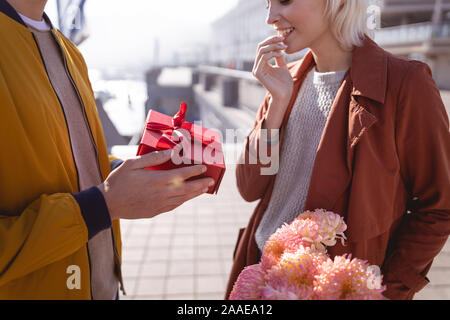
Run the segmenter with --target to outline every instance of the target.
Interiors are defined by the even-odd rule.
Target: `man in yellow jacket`
[[[119,219],[151,218],[161,213],[173,210],[184,202],[204,193],[212,182],[210,178],[187,182],[188,178],[201,174],[205,168],[200,166],[157,172],[148,171],[143,168],[168,161],[171,153],[153,153],[120,163],[108,155],[103,132],[99,120],[85,62],[75,46],[52,26],[44,11],[47,0],[0,0],[0,240],[0,299],[117,299],[119,283],[121,283],[121,245]]]

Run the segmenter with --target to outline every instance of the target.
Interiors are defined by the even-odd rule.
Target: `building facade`
[[[373,18],[375,30],[374,38],[377,43],[394,54],[426,62],[432,68],[434,77],[440,88],[450,90],[450,0],[370,0],[371,8],[368,14],[368,24],[372,15],[379,15]],[[267,9],[263,0],[240,0],[235,8],[212,24],[212,36],[210,50],[210,63],[219,66],[251,71],[255,57],[257,45],[267,37],[276,33],[272,27],[266,24]],[[286,57],[291,61],[301,57],[304,52]]]
[[[426,62],[431,68],[433,72],[433,76],[438,85],[441,89],[450,90],[450,0],[385,0],[381,2],[381,28],[375,32],[375,41],[384,48],[394,54]]]
[[[265,23],[266,11],[265,1],[261,0],[239,0],[238,5],[221,18],[213,23],[212,28],[212,35],[210,51],[210,62],[219,66],[228,67],[250,71],[253,63],[258,43],[274,33],[273,28]]]

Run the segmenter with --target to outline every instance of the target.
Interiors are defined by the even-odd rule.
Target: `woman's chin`
[[[283,51],[287,54],[293,54],[301,51],[307,47],[305,46],[296,46],[288,45],[288,48],[287,48]]]
[[[302,39],[297,39],[293,38],[291,39],[287,39],[291,41],[288,41],[284,42],[288,47],[283,51],[287,54],[293,54],[301,51],[307,48],[308,47],[304,40],[303,42]]]

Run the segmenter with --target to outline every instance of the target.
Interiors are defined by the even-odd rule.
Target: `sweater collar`
[[[388,54],[366,35],[362,47],[356,47],[353,52],[352,62],[349,73],[353,86],[352,91],[352,95],[357,96],[362,96],[381,103],[385,102],[387,86],[387,76]],[[308,51],[302,61],[303,62],[293,64],[291,70],[294,82],[302,79],[302,75],[308,70],[313,67],[315,63],[312,52]]]

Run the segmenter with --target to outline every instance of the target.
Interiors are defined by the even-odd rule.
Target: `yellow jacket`
[[[57,97],[48,79],[38,46],[32,34],[17,14],[4,0],[0,0],[0,192],[0,299],[91,299],[90,286],[90,267],[87,247],[88,228],[79,205],[73,194],[79,193],[78,179],[64,114]],[[78,49],[56,29],[51,29],[67,59],[68,69],[80,94],[98,154],[98,162],[104,180],[110,172],[110,163],[113,159],[108,155],[105,141],[85,63]],[[112,221],[117,252],[116,262],[120,271],[121,242],[119,220]],[[80,267],[80,289],[70,289],[67,283],[72,273],[70,266]]]

